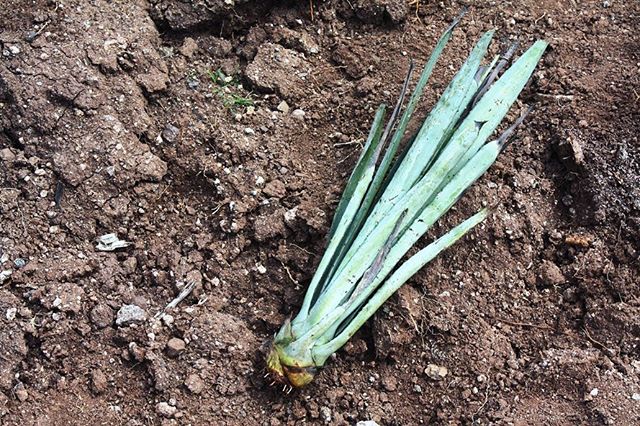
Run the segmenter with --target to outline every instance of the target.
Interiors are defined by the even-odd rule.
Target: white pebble
[[[172,315],[168,314],[164,314],[162,317],[162,319],[165,324],[165,325],[169,326],[174,323],[174,318]]]
[[[296,109],[291,113],[291,117],[298,120],[303,120],[306,114],[305,111],[304,111],[300,109]]]
[[[159,402],[156,406],[156,412],[163,417],[168,418],[170,418],[174,416],[177,410],[176,407],[172,406],[166,402]]]
[[[287,113],[288,113],[290,108],[286,101],[281,101],[277,107],[277,110],[282,112],[286,114]]]
[[[6,312],[6,319],[10,321],[11,321],[16,318],[17,308],[13,307],[10,308],[8,308]]]
[[[244,129],[244,133],[248,135],[254,135],[255,133],[255,132],[252,128],[248,127]]]

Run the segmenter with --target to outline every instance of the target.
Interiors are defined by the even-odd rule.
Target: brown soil
[[[0,423],[10,425],[117,424],[352,424],[365,419],[384,424],[640,424],[640,145],[638,141],[640,89],[639,3],[632,1],[508,1],[472,6],[440,61],[420,111],[423,117],[483,29],[498,28],[494,53],[514,38],[526,45],[545,37],[552,45],[521,100],[537,107],[512,146],[442,222],[441,230],[474,212],[484,201],[498,208],[486,223],[423,270],[329,364],[310,387],[287,395],[265,382],[260,346],[298,306],[321,253],[331,216],[378,103],[393,103],[411,56],[422,64],[438,36],[464,5],[455,1],[356,0],[319,2],[142,0],[138,1],[4,0],[0,13],[0,272],[12,273],[0,286]],[[95,237],[112,232],[133,245],[113,253],[95,250]],[[192,294],[160,321],[152,320],[191,280],[198,284]],[[116,313],[125,305],[138,305],[144,317],[116,325]],[[233,79],[213,82],[208,73],[218,69]]]

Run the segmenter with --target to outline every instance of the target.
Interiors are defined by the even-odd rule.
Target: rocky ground
[[[370,419],[381,424],[640,424],[640,166],[639,157],[640,47],[637,26],[640,10],[637,2],[524,0],[501,2],[370,0],[337,1],[167,0],[134,1],[4,0],[0,16],[0,423],[9,425],[120,424],[353,424]],[[442,56],[419,112],[424,116],[483,30],[497,28],[494,53],[515,39],[524,46],[541,37],[552,45],[520,100],[536,107],[514,143],[431,235],[477,210],[483,201],[498,207],[486,223],[419,273],[336,357],[309,388],[286,395],[265,382],[260,347],[299,306],[322,250],[335,206],[379,102],[393,103],[410,58],[423,63],[441,32],[466,4],[471,8]],[[95,239],[111,232],[132,245],[113,251],[97,251]],[[191,282],[196,287],[176,308],[163,310]]]

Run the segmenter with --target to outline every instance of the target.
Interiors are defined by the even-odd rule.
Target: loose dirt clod
[[[205,385],[202,379],[196,374],[190,374],[185,380],[185,385],[189,391],[195,394],[200,394],[204,389]]]
[[[565,278],[560,268],[555,264],[549,261],[544,260],[540,267],[538,271],[540,279],[543,285],[548,286],[555,286],[563,284],[565,282]]]
[[[186,344],[183,339],[176,338],[172,338],[167,342],[165,350],[168,356],[172,358],[177,358],[186,348]]]
[[[89,314],[90,319],[93,324],[98,328],[103,328],[107,327],[113,323],[114,318],[114,314],[112,309],[108,305],[100,303],[93,307]]]
[[[108,381],[106,376],[102,370],[98,369],[94,369],[91,373],[91,385],[92,391],[96,394],[100,394],[106,391],[108,386]]]

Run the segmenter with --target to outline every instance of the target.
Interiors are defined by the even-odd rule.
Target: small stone
[[[137,322],[141,322],[146,320],[146,314],[144,310],[140,307],[136,305],[123,305],[119,310],[117,314],[116,320],[116,324],[119,326],[128,325]]]
[[[330,408],[325,406],[324,406],[322,407],[321,407],[319,412],[321,420],[325,423],[327,424],[331,423],[332,417],[332,413]]]
[[[282,112],[286,114],[287,113],[288,113],[290,108],[286,101],[282,101],[278,104],[277,109],[277,110]]]
[[[291,116],[292,118],[303,121],[306,114],[302,109],[296,109],[292,111]]]
[[[10,270],[5,270],[0,272],[0,284],[1,284],[5,283],[3,282],[9,279],[12,274],[12,271]]]
[[[429,364],[425,369],[424,371],[426,375],[430,378],[434,380],[440,380],[445,377],[446,377],[448,373],[448,369],[447,368],[443,366],[439,366],[435,364]]]
[[[21,50],[20,50],[19,46],[15,45],[10,45],[8,49],[12,55],[16,55],[20,54]]]
[[[6,312],[6,319],[10,321],[11,321],[14,319],[15,319],[17,312],[17,308],[13,307],[9,308],[8,308]]]
[[[156,404],[156,412],[163,417],[168,418],[173,418],[177,410],[177,408],[173,406],[166,402],[160,402]]]
[[[184,340],[174,337],[169,340],[166,345],[165,349],[168,356],[172,358],[176,358],[186,349],[186,345]]]
[[[476,380],[480,383],[485,382],[486,380],[486,376],[483,374],[481,374],[477,376]]]
[[[438,375],[441,379],[442,378],[446,377],[448,373],[448,369],[446,367],[442,366],[440,366],[438,370]]]
[[[544,260],[538,270],[538,274],[541,281],[543,285],[550,286],[557,286],[563,284],[565,281],[564,275],[560,269],[555,263]]]
[[[18,258],[14,260],[14,264],[17,269],[19,269],[25,266],[26,265],[26,261],[25,260],[21,258]]]
[[[420,394],[422,393],[422,389],[420,385],[416,384],[415,386],[414,384],[413,391],[416,393]]]
[[[107,378],[103,372],[99,369],[94,369],[91,374],[91,385],[92,391],[96,394],[101,394],[107,390],[108,384]]]
[[[389,377],[384,377],[382,381],[382,384],[386,391],[393,392],[397,389],[397,379],[393,376],[387,376]]]
[[[257,272],[260,274],[265,274],[267,271],[266,267],[265,267],[261,264],[257,264],[256,267]]]
[[[113,311],[107,304],[100,303],[93,307],[89,314],[90,321],[99,329],[109,326],[113,323]]]
[[[187,86],[190,88],[188,89],[196,90],[199,86],[200,83],[197,77],[188,77],[187,80]]]
[[[1,160],[8,163],[15,161],[16,156],[11,149],[7,148],[2,148],[4,149],[0,149],[0,160]]]
[[[265,181],[265,180],[262,176],[258,176],[255,182],[256,186],[260,186],[264,185]]]
[[[635,401],[640,401],[640,393],[633,393],[631,398]]]
[[[162,132],[162,137],[165,141],[170,142],[174,142],[177,138],[180,132],[179,128],[171,124],[167,124]]]
[[[30,43],[33,42],[38,35],[38,32],[32,30],[27,32],[24,38],[25,40],[26,41]]]
[[[130,246],[132,243],[127,241],[121,240],[118,237],[115,233],[109,233],[98,237],[97,242],[96,249],[100,251],[112,251]]]
[[[369,420],[365,421],[360,421],[356,423],[356,426],[378,426],[380,425],[376,422],[372,420]]]
[[[599,389],[598,388],[594,388],[590,391],[590,395],[593,397],[597,396],[599,392]]]
[[[14,388],[13,391],[16,397],[20,402],[25,402],[28,398],[28,393],[23,383],[19,382]]]
[[[244,133],[248,135],[255,135],[255,133],[254,129],[253,129],[249,127],[248,127],[244,129]]]
[[[184,384],[191,393],[195,394],[199,394],[203,391],[204,387],[204,383],[202,379],[196,374],[190,374],[185,380]]]
[[[173,316],[169,314],[166,313],[162,315],[162,320],[166,326],[171,326],[174,322],[175,320]]]
[[[287,225],[292,225],[297,217],[297,212],[298,208],[297,206],[292,209],[288,210],[284,213],[284,220]]]

